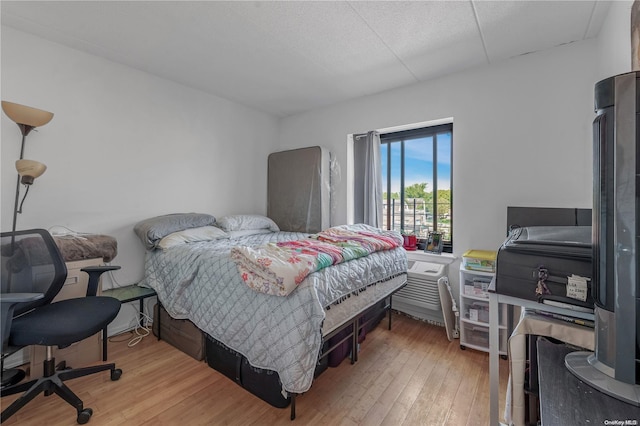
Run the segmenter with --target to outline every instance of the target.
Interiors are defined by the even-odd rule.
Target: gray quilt
[[[145,262],[146,274],[142,285],[153,288],[171,316],[178,319],[189,319],[202,330],[232,349],[244,355],[253,366],[276,371],[280,377],[285,391],[302,394],[310,388],[322,341],[321,329],[327,307],[373,283],[385,280],[406,271],[407,265],[406,254],[403,248],[380,252],[318,271],[308,276],[297,289],[285,297],[267,295],[250,289],[240,278],[236,265],[228,256],[233,245],[260,245],[265,243],[305,238],[308,234],[285,232],[276,232],[205,242],[185,244],[166,250],[147,251]]]

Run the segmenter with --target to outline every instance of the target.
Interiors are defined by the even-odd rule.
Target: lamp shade
[[[6,101],[2,101],[2,108],[5,113],[10,119],[18,124],[26,125],[33,128],[43,126],[52,120],[54,114],[50,112]]]
[[[16,161],[16,168],[18,172],[21,177],[21,182],[26,185],[31,185],[35,179],[42,175],[46,170],[46,165],[37,161],[25,159],[21,159]]]

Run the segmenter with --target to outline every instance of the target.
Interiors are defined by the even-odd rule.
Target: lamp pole
[[[20,174],[18,174],[17,179],[15,195],[15,202],[14,207],[12,229],[12,233],[15,233],[16,227],[18,208],[19,203],[20,183]],[[22,138],[20,154],[19,160],[23,159],[24,155],[25,140],[27,135],[34,127],[23,124],[18,124],[22,134]]]

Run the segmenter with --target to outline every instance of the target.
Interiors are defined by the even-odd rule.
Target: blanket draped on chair
[[[232,248],[231,255],[237,266],[243,280],[253,290],[272,295],[285,296],[292,292],[309,274],[330,266],[365,256],[377,251],[388,250],[401,246],[404,241],[397,231],[385,231],[364,224],[336,226],[312,235],[307,239],[266,244],[258,247],[239,246]]]

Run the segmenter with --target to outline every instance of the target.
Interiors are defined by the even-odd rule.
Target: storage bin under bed
[[[291,395],[284,396],[281,382],[279,376],[275,371],[253,367],[243,355],[231,349],[199,329],[189,320],[172,318],[160,304],[155,304],[154,311],[153,333],[157,336],[160,327],[160,334],[159,338],[166,341],[178,349],[198,360],[206,359],[207,364],[262,400],[278,408],[285,408],[291,404]],[[331,333],[322,346],[322,351],[314,372],[314,377],[318,376],[330,366],[337,366],[346,358],[350,356],[352,349],[352,338],[345,338],[350,335],[353,325],[352,320]],[[358,317],[358,342],[362,342],[368,332],[374,329],[384,317],[387,311],[385,300],[381,300]]]
[[[291,396],[284,397],[282,385],[279,376],[275,371],[253,367],[243,355],[229,348],[206,333],[205,344],[206,360],[209,366],[226,376],[251,393],[277,408],[286,408],[291,402]],[[347,324],[325,341],[322,347],[322,354],[319,358],[313,376],[317,377],[330,366],[336,366],[351,354],[352,346],[352,339],[347,339],[337,345],[336,344],[352,331],[352,323]],[[359,341],[364,340],[364,336],[379,324],[384,317],[386,312],[385,308],[386,304],[384,299],[370,308],[359,317]],[[330,352],[326,352],[335,345],[335,348]]]
[[[162,305],[156,304],[154,307],[153,334],[168,343],[199,361],[205,359],[205,348],[204,337],[205,333],[198,328],[188,319],[175,319],[169,315]],[[158,327],[160,327],[160,334],[158,334]]]

